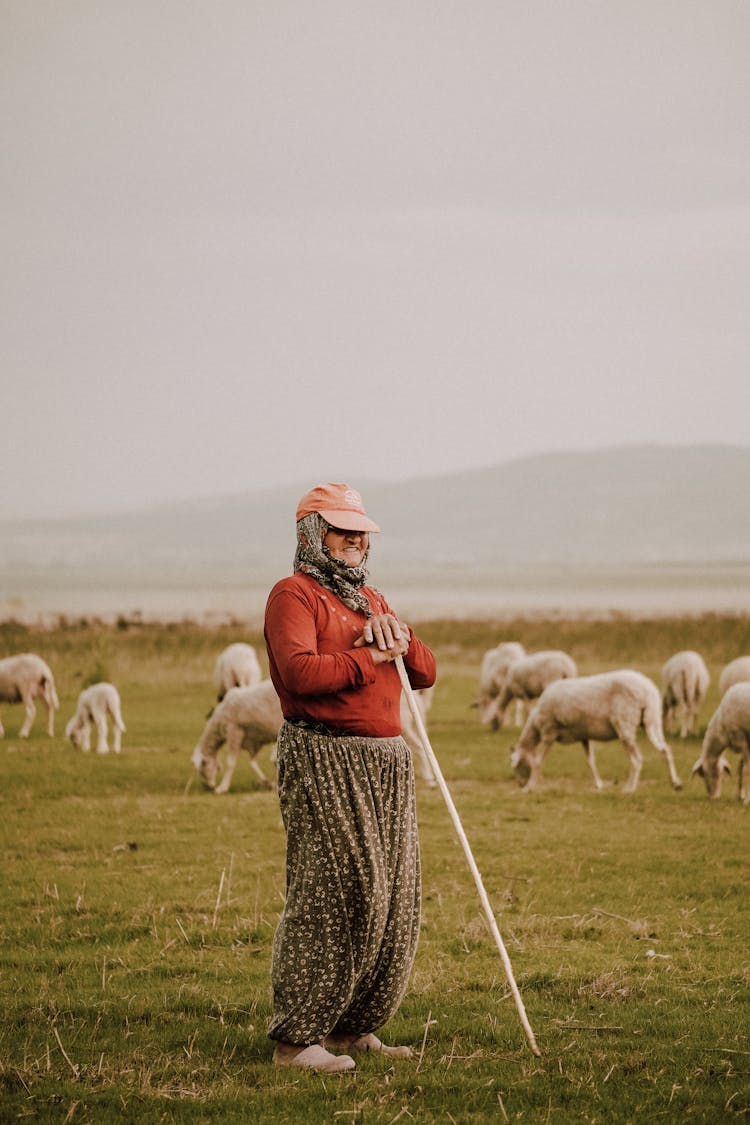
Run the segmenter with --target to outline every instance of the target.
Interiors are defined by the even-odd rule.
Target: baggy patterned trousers
[[[284,722],[278,738],[277,767],[280,806],[287,839],[286,902],[273,941],[272,972],[274,1008],[269,1037],[300,1046],[319,1042],[331,1032],[362,1035],[380,1028],[393,1016],[403,998],[415,957],[420,925],[421,878],[414,777],[410,752],[402,737],[373,739],[357,736],[328,736]]]

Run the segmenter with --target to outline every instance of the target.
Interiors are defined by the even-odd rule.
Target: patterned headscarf
[[[361,589],[368,577],[367,560],[368,550],[360,567],[351,567],[331,557],[328,548],[322,544],[330,526],[319,513],[314,512],[297,521],[297,545],[294,561],[294,571],[309,575],[325,588],[334,594],[351,610],[371,616],[371,608]]]

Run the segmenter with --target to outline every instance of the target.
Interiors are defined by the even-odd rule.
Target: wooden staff
[[[478,869],[459,817],[436,756],[429,740],[420,711],[410,685],[402,657],[398,656],[395,661],[408,705],[416,725],[423,747],[434,773],[473,876],[488,923],[501,957],[506,976],[518,1013],[532,1052],[537,1056],[541,1056],[541,1052],[536,1042],[533,1031],[529,1023],[508,955]]]

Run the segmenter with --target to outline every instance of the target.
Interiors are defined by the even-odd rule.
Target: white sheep
[[[283,719],[278,696],[269,678],[254,686],[230,688],[223,699],[214,709],[192,754],[192,761],[206,787],[218,794],[226,793],[229,789],[240,751],[244,748],[250,754],[250,766],[265,786],[272,786],[255,759],[262,746],[276,741]],[[221,783],[216,785],[219,764],[218,752],[226,744],[225,764]]]
[[[720,696],[723,696],[731,686],[735,684],[750,681],[750,656],[745,655],[737,658],[732,661],[724,667],[720,675],[719,684],[719,690]]]
[[[503,727],[507,709],[510,703],[515,700],[525,704],[534,699],[538,698],[549,685],[558,680],[577,676],[577,667],[574,660],[565,652],[558,650],[544,650],[523,656],[511,664],[501,691],[496,701],[496,714],[498,726]]]
[[[214,681],[218,695],[218,701],[221,702],[228,691],[234,687],[249,687],[260,683],[262,676],[261,668],[255,649],[250,645],[243,642],[238,642],[230,645],[221,652],[217,658],[214,670]]]
[[[401,712],[402,734],[418,763],[422,777],[428,787],[437,787],[437,781],[433,770],[423,746],[419,733],[417,725],[407,701],[405,693],[401,694]],[[433,686],[425,689],[413,689],[412,693],[416,702],[425,730],[427,725],[427,714],[432,704],[434,690]]]
[[[715,799],[720,796],[721,776],[723,772],[731,772],[723,756],[723,751],[731,749],[740,755],[738,797],[745,804],[750,803],[750,683],[740,682],[729,687],[711,718],[704,737],[701,754],[691,773],[703,776],[709,797]]]
[[[54,737],[54,722],[55,712],[59,707],[59,702],[52,673],[48,665],[38,655],[31,653],[24,653],[0,659],[0,701],[10,703],[23,702],[26,714],[24,722],[19,732],[19,737],[24,738],[28,737],[36,712],[34,700],[38,698],[42,699],[47,709],[48,721],[47,727],[49,736]],[[4,729],[0,721],[0,738],[5,734]]]
[[[119,693],[113,684],[106,682],[98,682],[82,690],[78,698],[76,710],[66,727],[65,735],[77,749],[89,753],[91,746],[91,730],[94,725],[98,733],[96,750],[100,755],[110,752],[107,740],[108,716],[112,719],[113,733],[113,749],[116,754],[121,752],[121,736],[126,730],[122,717]]]
[[[643,759],[636,740],[638,729],[643,727],[650,743],[666,757],[672,786],[677,790],[683,786],[676,772],[672,752],[664,737],[661,718],[661,698],[658,689],[647,677],[636,671],[623,670],[589,676],[560,680],[547,687],[532,709],[510,760],[525,790],[536,788],[544,758],[555,742],[568,743],[581,742],[597,789],[605,787],[596,767],[592,742],[621,739],[630,756],[630,774],[622,792],[633,793],[638,785]]]
[[[675,730],[679,722],[680,737],[685,738],[691,733],[695,732],[699,712],[707,692],[711,676],[701,655],[693,650],[685,650],[672,655],[662,668],[663,691],[662,696],[663,719],[665,730]]]
[[[486,652],[483,658],[480,670],[479,689],[477,704],[480,720],[485,725],[489,724],[493,730],[497,730],[500,724],[497,713],[497,700],[503,690],[509,670],[513,663],[526,655],[526,650],[523,645],[517,642],[504,642]],[[519,701],[516,710],[517,725],[520,725],[523,711],[523,703]]]

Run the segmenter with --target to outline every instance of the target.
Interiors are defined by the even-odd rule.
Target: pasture
[[[616,783],[597,794],[580,748],[556,746],[547,760],[539,793],[522,794],[507,764],[516,729],[491,733],[471,710],[482,654],[501,640],[520,640],[529,650],[553,647],[569,651],[582,673],[636,667],[658,683],[661,664],[679,648],[696,648],[705,658],[713,679],[700,721],[701,735],[718,700],[717,677],[724,662],[750,650],[750,617],[712,615],[664,619],[432,621],[418,627],[438,657],[439,679],[428,728],[495,911],[542,1057],[531,1055],[464,858],[439,793],[417,783],[423,868],[423,929],[410,990],[383,1039],[415,1045],[413,1062],[365,1055],[352,1075],[326,1077],[272,1068],[266,1026],[270,1012],[269,966],[272,936],[284,894],[284,841],[275,795],[260,788],[243,758],[228,794],[219,798],[202,790],[189,759],[214,698],[211,677],[215,655],[234,639],[254,643],[267,669],[261,636],[248,627],[69,620],[43,631],[10,622],[0,626],[0,655],[35,650],[52,666],[61,702],[54,741],[46,737],[41,707],[29,740],[18,740],[23,708],[0,703],[6,736],[0,743],[3,859],[0,982],[0,1116],[3,1121],[181,1123],[246,1121],[298,1123],[493,1122],[718,1122],[750,1118],[750,860],[750,810],[736,801],[736,770],[714,803],[690,773],[701,739],[668,736],[685,789],[673,792],[663,760],[641,739],[645,762],[638,792],[626,798],[620,791],[628,761],[619,743],[598,748],[599,772]],[[127,731],[120,756],[77,753],[62,736],[81,686],[96,679],[111,679],[120,690]]]

